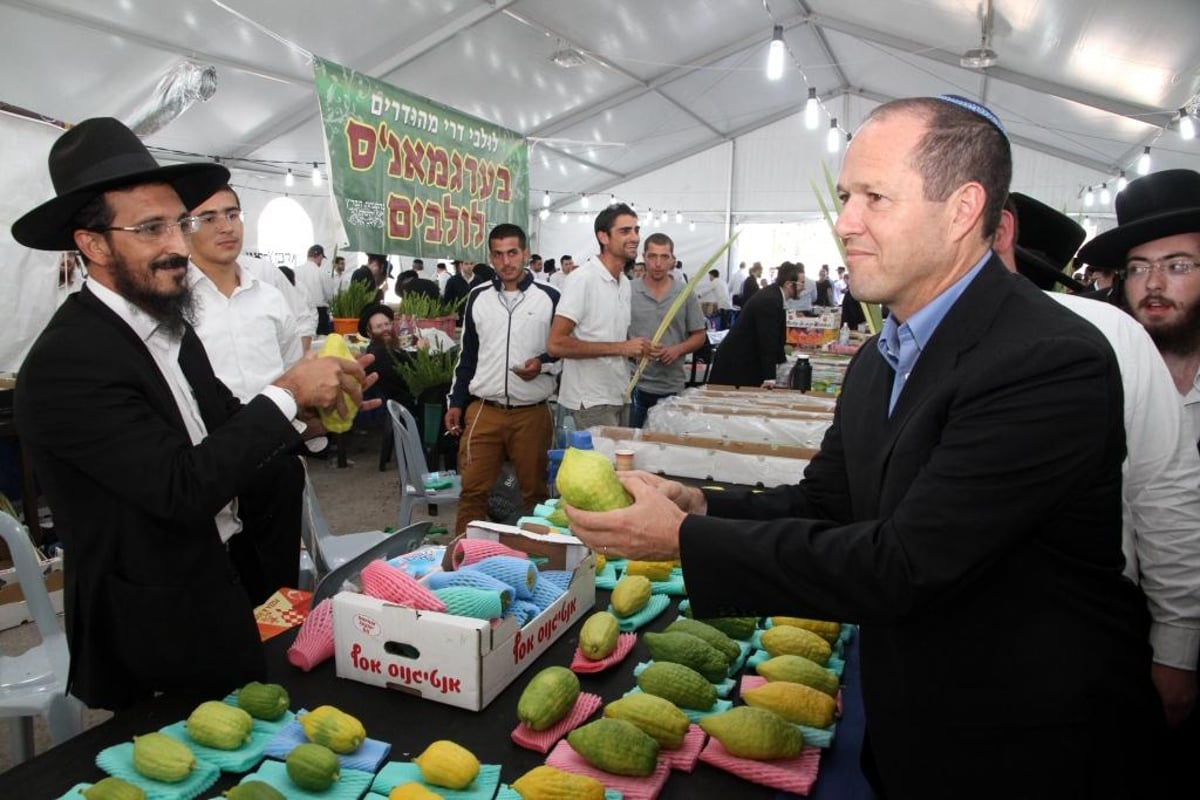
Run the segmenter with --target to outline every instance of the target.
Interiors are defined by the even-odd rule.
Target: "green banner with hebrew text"
[[[315,57],[314,72],[328,152],[331,189],[352,250],[415,257],[487,261],[487,232],[498,223],[509,222],[525,227],[528,220],[528,156],[526,140],[518,134],[333,63]]]

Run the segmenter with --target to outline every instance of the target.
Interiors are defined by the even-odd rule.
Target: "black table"
[[[295,632],[284,633],[266,643],[271,680],[288,688],[294,710],[332,704],[361,719],[370,737],[393,743],[390,760],[406,760],[419,753],[434,739],[451,739],[473,751],[482,763],[502,764],[502,782],[510,783],[528,770],[544,762],[545,756],[515,745],[508,736],[517,723],[516,706],[521,692],[535,672],[550,665],[568,665],[578,644],[578,623],[557,641],[482,712],[472,712],[336,677],[333,659],[306,674],[286,663],[286,650]],[[56,798],[78,782],[99,780],[105,774],[94,765],[94,756],[105,748],[186,718],[201,698],[158,698],[117,714],[112,719],[0,775],[0,798]],[[873,797],[857,766],[863,719],[857,673],[857,636],[847,649],[846,687],[843,694],[843,713],[833,745],[822,754],[819,777],[810,798],[821,800]],[[693,773],[672,772],[660,798],[757,798],[792,797],[745,781],[701,762]],[[635,685],[632,668],[649,657],[641,641],[621,665],[598,675],[581,675],[582,690],[600,695],[608,703]],[[240,775],[223,774],[219,783],[201,797],[214,797],[240,780]],[[670,606],[648,629],[659,631],[677,617],[677,601]],[[607,605],[607,592],[598,592],[597,608]]]

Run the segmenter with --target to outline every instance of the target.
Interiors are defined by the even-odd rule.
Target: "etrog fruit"
[[[557,474],[557,489],[563,500],[571,506],[588,511],[605,511],[627,507],[633,503],[633,499],[625,490],[618,479],[612,464],[598,451],[567,448]]]
[[[349,430],[352,426],[358,407],[353,401],[349,393],[343,392],[343,401],[346,408],[346,414],[341,414],[335,409],[319,409],[319,415],[322,423],[328,432],[335,433],[343,433]],[[332,333],[327,336],[319,354],[321,356],[331,356],[354,361],[354,357],[341,334]]]

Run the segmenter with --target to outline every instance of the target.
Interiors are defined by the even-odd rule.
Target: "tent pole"
[[[733,235],[732,210],[732,202],[736,170],[736,139],[730,139],[730,149],[729,165],[726,200],[724,237],[727,241]],[[734,256],[734,251],[732,247],[726,251],[725,258],[724,280],[727,284],[733,273],[732,267]]]

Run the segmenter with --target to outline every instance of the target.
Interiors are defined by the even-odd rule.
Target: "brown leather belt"
[[[508,404],[496,401],[480,398],[481,402],[488,406],[499,408],[505,410],[514,410],[546,405],[546,401],[526,404]]]

